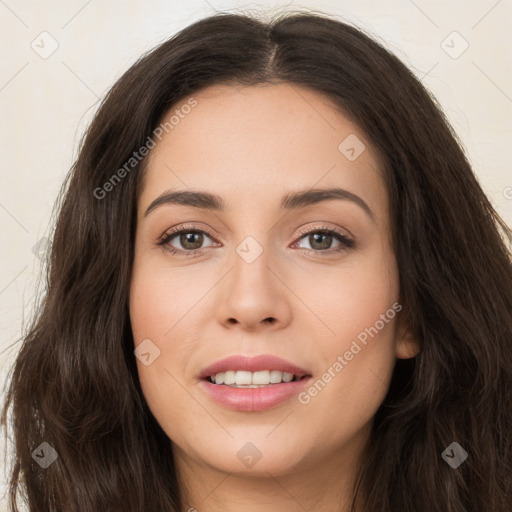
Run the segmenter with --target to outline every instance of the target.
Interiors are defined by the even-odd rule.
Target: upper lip
[[[199,379],[205,379],[218,373],[223,373],[230,370],[235,371],[240,370],[253,372],[267,370],[276,370],[291,373],[298,377],[310,375],[309,371],[281,358],[268,354],[265,354],[252,357],[241,355],[234,355],[215,362],[202,370],[199,375]]]

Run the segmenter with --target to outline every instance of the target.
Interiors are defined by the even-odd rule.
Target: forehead
[[[204,89],[175,104],[163,118],[163,124],[173,115],[173,121],[149,155],[139,201],[143,207],[166,189],[195,189],[208,190],[225,198],[228,206],[255,201],[267,204],[274,202],[278,206],[284,192],[297,189],[314,188],[341,187],[363,197],[381,217],[387,209],[387,197],[377,152],[359,126],[343,115],[330,99],[319,93],[293,84],[282,83],[252,86],[217,85]],[[191,98],[196,102],[193,108],[182,108],[190,103]]]

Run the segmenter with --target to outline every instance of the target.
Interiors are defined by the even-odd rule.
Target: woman
[[[452,129],[427,91],[399,60],[358,29],[319,13],[286,13],[267,22],[247,15],[218,14],[194,23],[138,61],[113,87],[92,122],[66,185],[53,237],[46,297],[16,360],[2,419],[11,407],[16,456],[10,487],[12,511],[18,489],[25,492],[30,511],[268,511],[510,511],[512,491],[512,263],[508,247],[512,234],[485,196]]]

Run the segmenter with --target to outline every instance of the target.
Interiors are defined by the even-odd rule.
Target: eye
[[[187,256],[193,255],[201,253],[203,248],[202,246],[205,238],[213,239],[208,233],[203,230],[199,229],[195,226],[182,226],[181,228],[172,230],[165,233],[157,244],[173,254],[181,253]],[[171,243],[175,238],[177,240],[173,242],[180,244],[182,248],[177,248],[172,246]]]
[[[333,229],[320,229],[311,229],[308,231],[300,231],[303,235],[296,244],[301,242],[304,238],[309,245],[309,247],[302,247],[300,244],[299,247],[309,249],[314,253],[321,253],[330,254],[348,250],[355,245],[354,241],[344,234],[337,230]],[[338,246],[334,248],[331,248],[333,241],[338,241]]]
[[[298,245],[299,249],[308,249],[308,253],[321,256],[346,251],[355,246],[354,241],[343,233],[335,229],[317,229],[303,230],[301,232],[303,236],[296,242],[291,247]],[[196,226],[181,226],[165,233],[156,244],[162,247],[167,251],[173,254],[178,254],[189,257],[199,255],[203,253],[205,239],[214,240],[210,234]],[[303,247],[300,243],[304,238],[310,247]],[[331,248],[333,241],[338,241],[338,247]],[[171,244],[173,243],[181,245],[181,248]]]

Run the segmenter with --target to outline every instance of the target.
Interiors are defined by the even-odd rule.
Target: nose
[[[280,266],[275,260],[271,258],[270,251],[260,250],[249,241],[247,245],[241,244],[232,260],[232,269],[225,278],[219,296],[218,321],[227,327],[237,325],[248,331],[254,331],[260,329],[280,329],[286,327],[291,319],[291,305],[290,301],[293,295],[281,276]],[[246,253],[242,250],[249,248]]]

